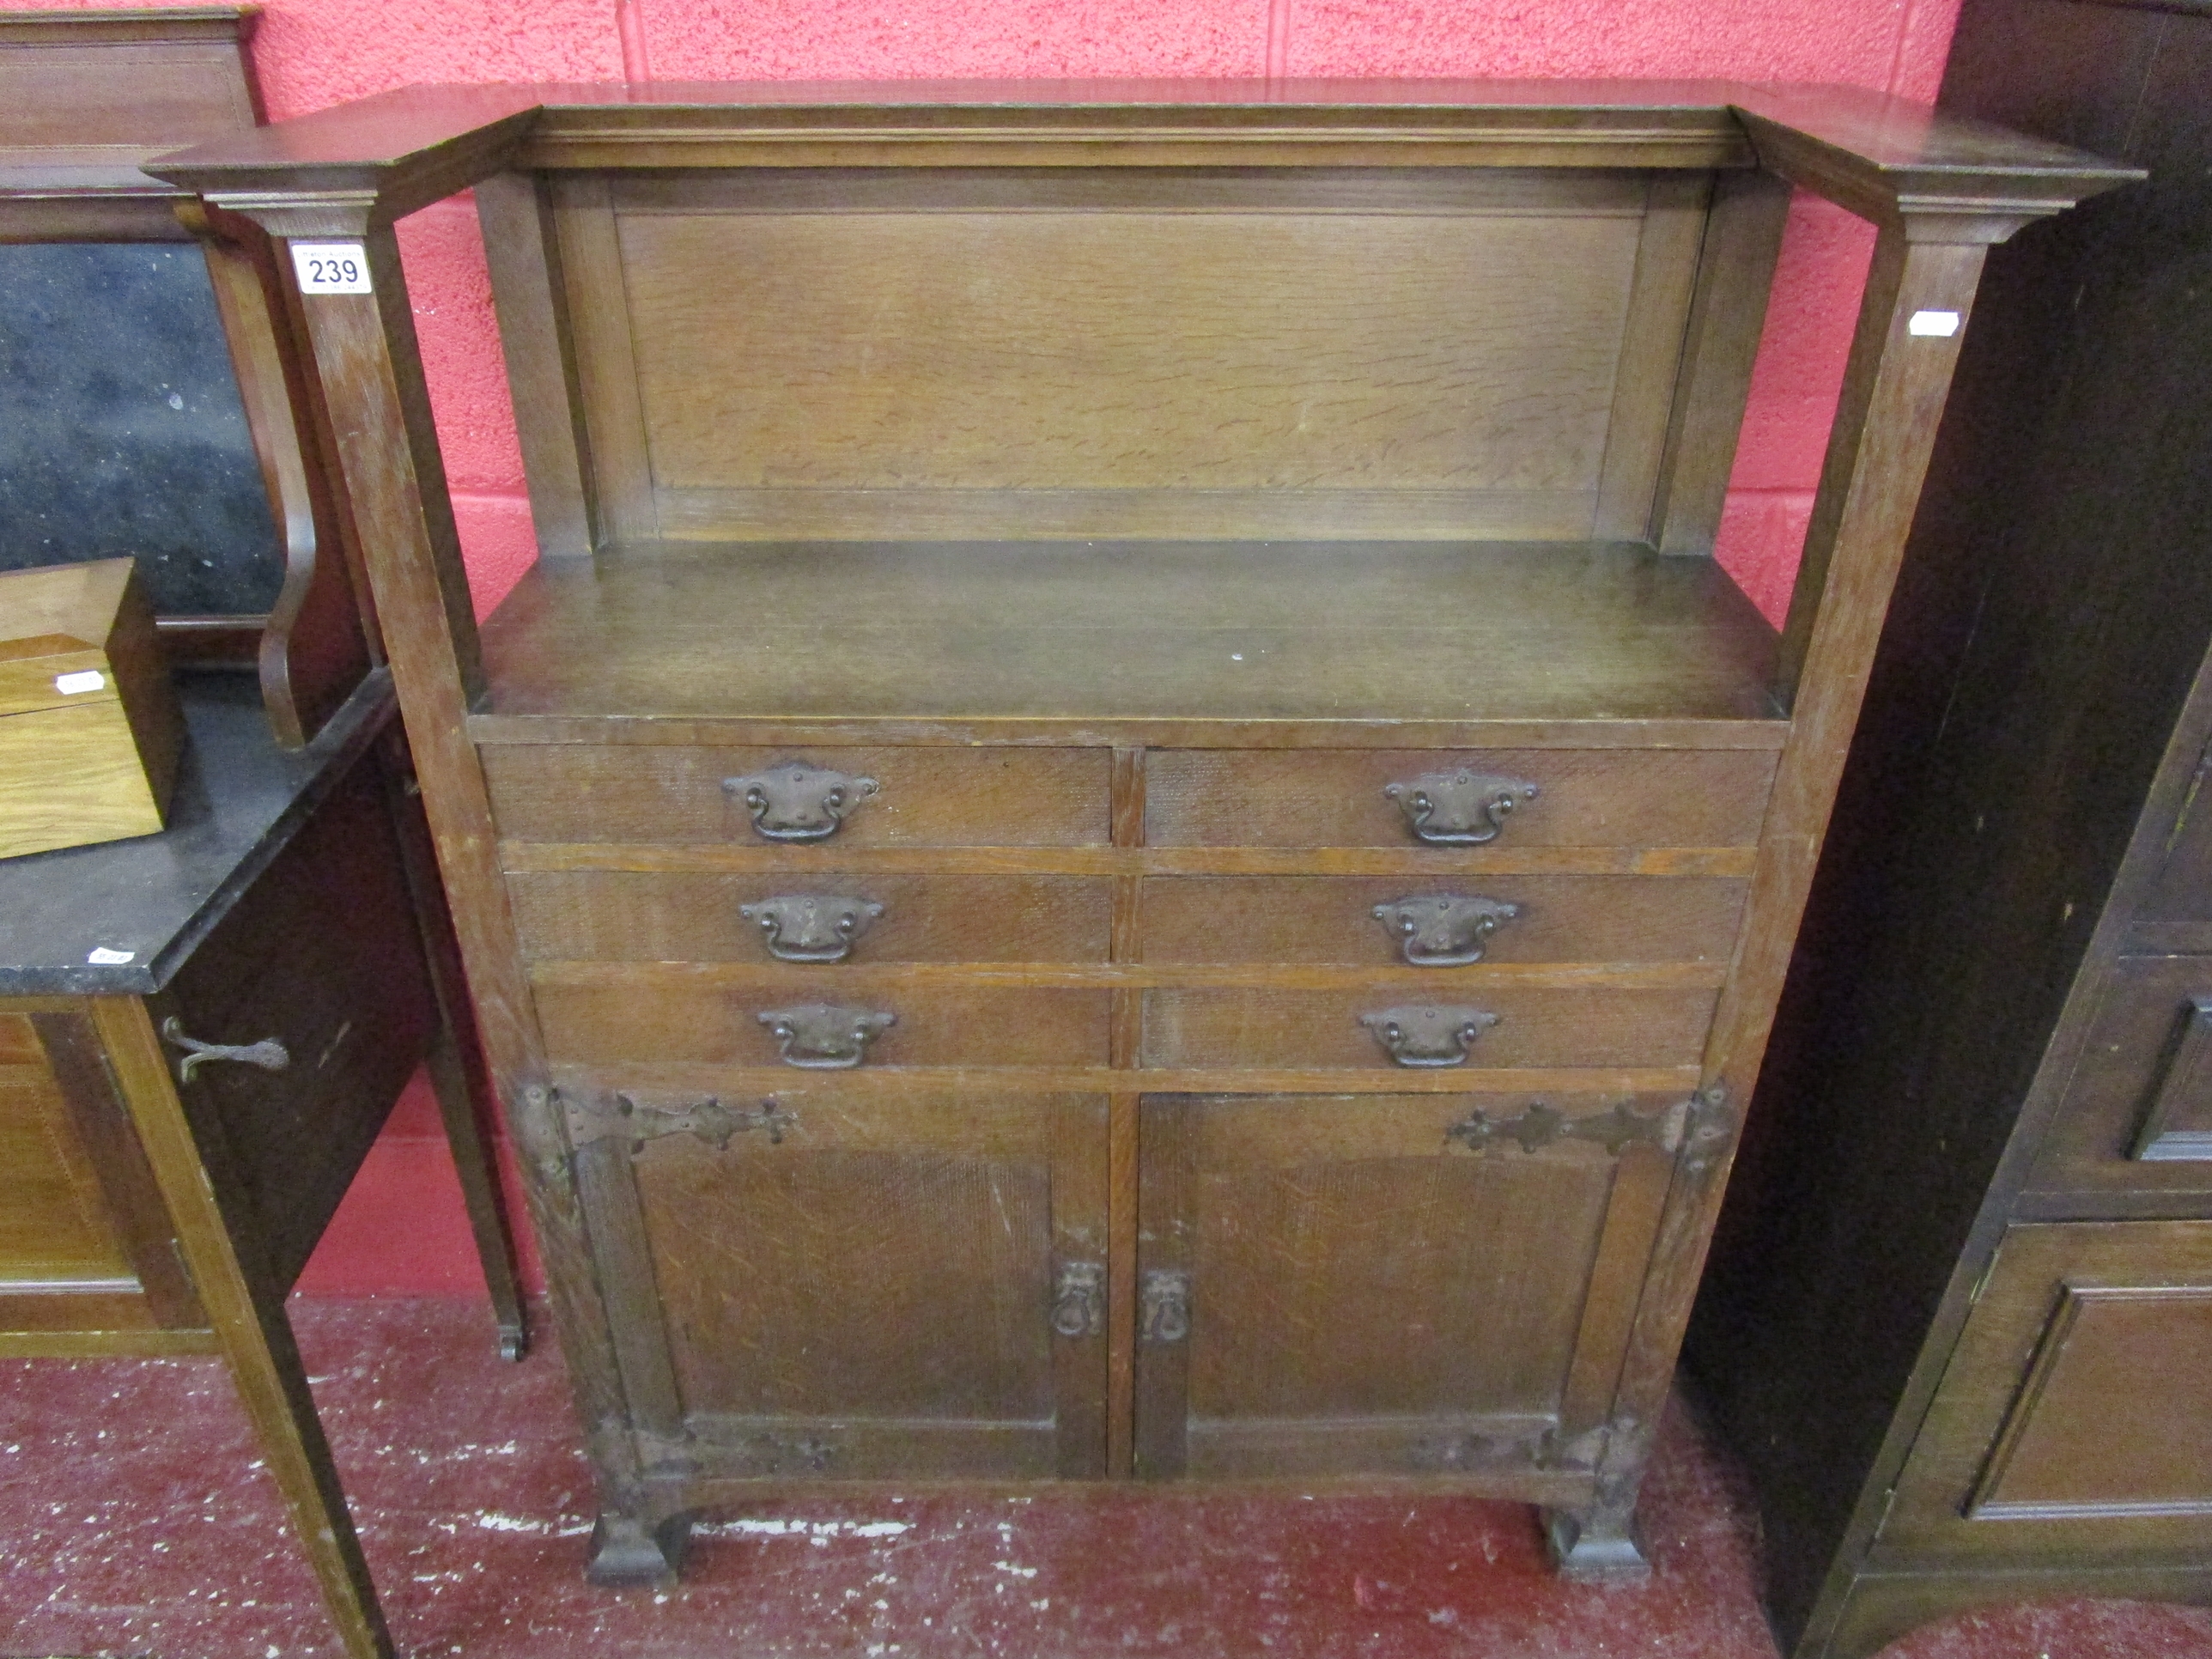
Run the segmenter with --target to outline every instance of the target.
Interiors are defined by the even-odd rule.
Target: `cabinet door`
[[[2077,1565],[2107,1556],[2139,1558],[2146,1552],[2203,1553],[2212,1540],[2212,1224],[2194,1221],[2020,1224],[2008,1231],[1904,1470],[1881,1544],[2002,1558],[2022,1567],[2044,1556]]]
[[[861,1096],[848,1087],[800,1085],[767,1100],[565,1085],[559,1091],[642,1462],[710,1480],[755,1477],[1076,1476],[1101,1473],[1104,1459],[1106,1104],[1094,1097]]]
[[[1139,1194],[1138,1464],[1140,1474],[1313,1477],[1343,1474],[1533,1476],[1588,1467],[1584,1441],[1607,1419],[1630,1322],[1690,1108],[1684,1099],[1424,1095],[1395,1097],[1148,1097],[1143,1109]]]

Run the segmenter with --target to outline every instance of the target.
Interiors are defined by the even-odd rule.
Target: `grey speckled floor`
[[[703,1527],[684,1584],[672,1592],[606,1593],[580,1580],[590,1489],[551,1344],[517,1367],[495,1359],[487,1313],[463,1300],[295,1302],[295,1321],[392,1626],[404,1652],[482,1659],[714,1659],[797,1656],[1169,1655],[1400,1659],[1772,1659],[1754,1594],[1756,1538],[1729,1470],[1678,1408],[1665,1425],[1646,1500],[1657,1571],[1645,1588],[1604,1592],[1564,1586],[1545,1571],[1529,1510],[1474,1501],[1057,1489],[1020,1498],[940,1493],[789,1504]],[[304,1659],[337,1652],[218,1363],[0,1363],[0,1655],[161,1655],[162,1659]],[[1921,1631],[1891,1650],[1892,1659],[2169,1659],[2212,1655],[2212,1613],[2179,1607],[2081,1603],[1992,1611]]]

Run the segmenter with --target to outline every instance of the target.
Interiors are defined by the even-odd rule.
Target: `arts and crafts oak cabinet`
[[[818,1480],[1257,1478],[1420,1483],[1540,1504],[1568,1572],[1634,1574],[1636,1494],[1984,247],[2127,171],[1867,94],[1736,86],[1432,82],[426,88],[393,94],[170,157],[155,172],[264,228],[287,251],[500,1084],[526,1152],[557,1318],[602,1489],[592,1571],[609,1581],[668,1571],[691,1515]],[[1710,557],[1791,186],[1873,220],[1879,235],[1796,599],[1777,631]],[[543,559],[480,632],[471,621],[392,222],[471,185],[483,227]]]

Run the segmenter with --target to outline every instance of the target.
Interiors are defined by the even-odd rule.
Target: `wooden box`
[[[182,743],[181,715],[155,632],[154,616],[132,560],[125,558],[0,574],[0,856],[13,856],[158,832],[162,829]]]

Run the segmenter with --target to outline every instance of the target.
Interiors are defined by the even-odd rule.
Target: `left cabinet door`
[[[622,1084],[603,1078],[557,1089],[643,1467],[703,1483],[766,1478],[1083,1477],[1103,1473],[1106,1364],[1106,1106],[1103,1097],[897,1092],[803,1084],[767,1097]]]

